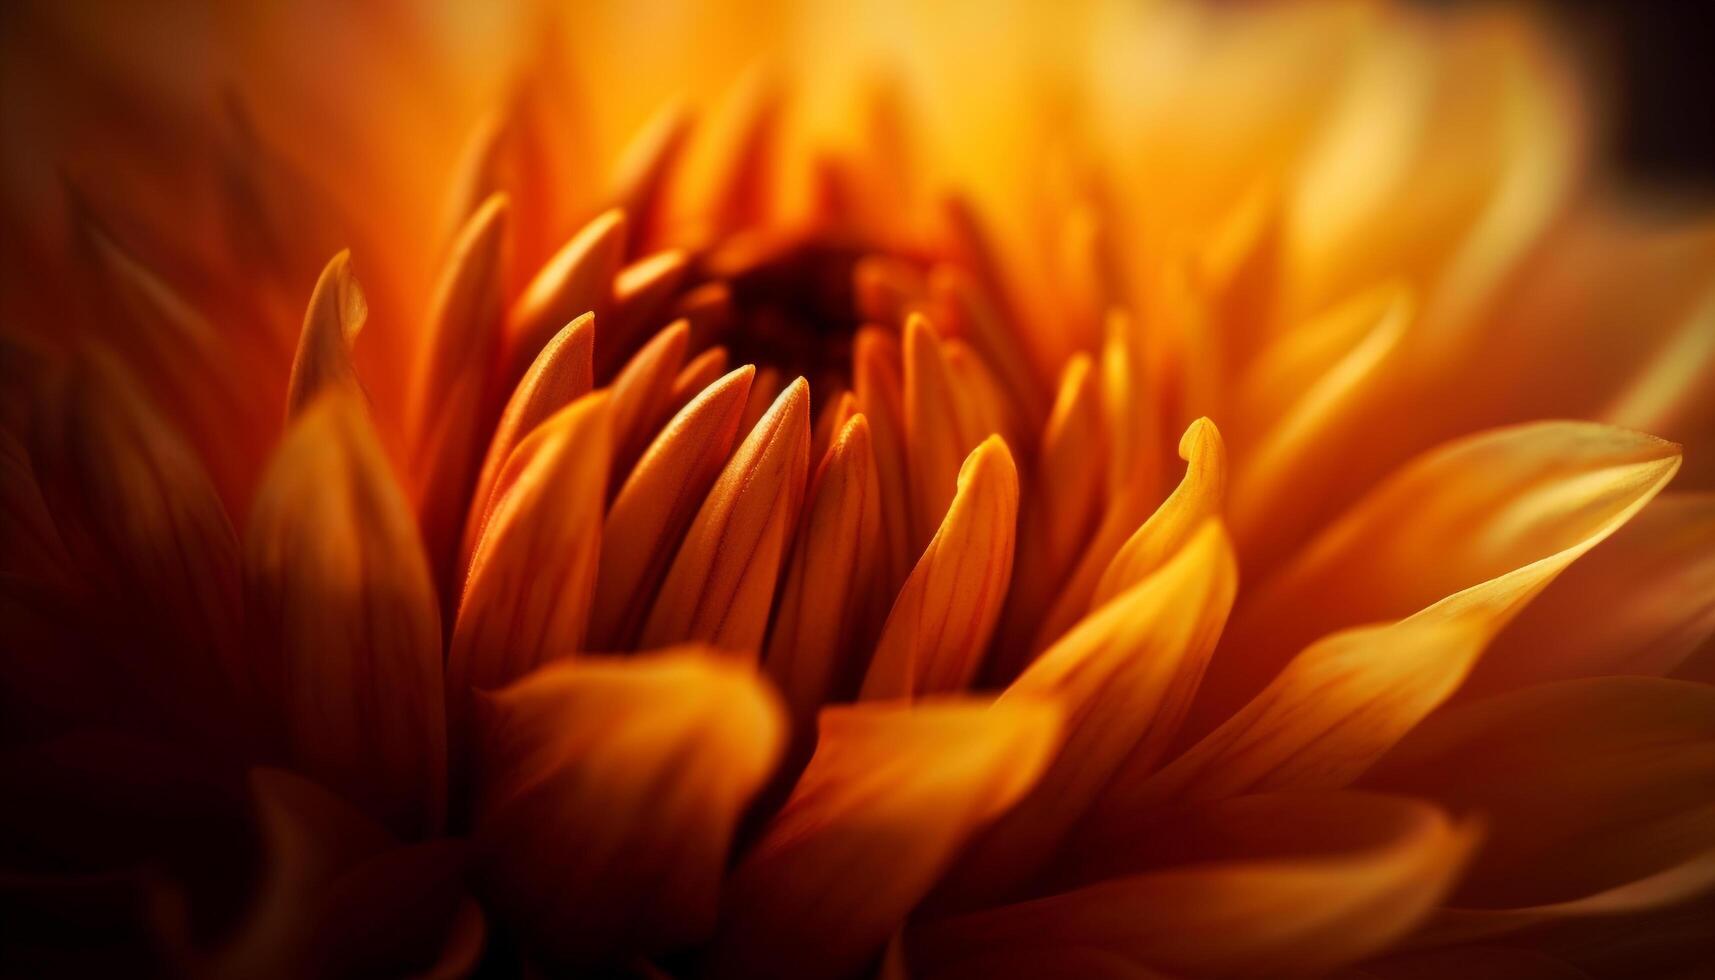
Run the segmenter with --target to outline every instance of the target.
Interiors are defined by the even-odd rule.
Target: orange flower
[[[758,3],[530,14],[310,2],[277,9],[100,10],[28,4],[6,14],[0,520],[2,965],[20,975],[929,977],[1638,976],[1696,969],[1715,885],[1715,261],[1715,222],[1640,220],[1588,174],[1583,93],[1530,22],[1502,12],[1435,18],[1365,4],[1229,11],[1101,1],[1000,15],[989,5]]]

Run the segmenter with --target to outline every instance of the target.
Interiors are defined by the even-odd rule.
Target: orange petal
[[[346,393],[330,392],[304,410],[291,426],[264,475],[246,532],[244,554],[247,625],[260,665],[259,690],[273,696],[287,751],[295,767],[334,787],[406,837],[436,830],[443,820],[446,795],[446,743],[438,604],[414,522],[361,403]]]
[[[615,465],[612,477],[615,487],[631,470],[639,455],[655,436],[661,424],[671,412],[677,373],[682,369],[688,338],[688,326],[682,319],[659,331],[622,368],[612,382],[614,443],[616,448]]]
[[[940,342],[924,317],[910,317],[905,327],[903,408],[905,445],[909,468],[912,514],[912,541],[916,549],[926,543],[940,525],[953,498],[962,460],[989,433],[983,431],[956,393]]]
[[[671,410],[676,412],[726,372],[729,361],[729,355],[725,348],[716,346],[705,350],[689,361],[675,378],[672,385]]]
[[[1243,977],[1319,975],[1386,949],[1427,915],[1452,884],[1475,836],[1469,828],[1457,826],[1431,807],[1395,806],[1356,836],[1347,825],[1335,835],[1349,850],[1230,857],[1235,841],[1225,840],[1228,851],[1180,866],[1133,874],[1044,898],[945,920],[921,928],[908,939],[915,963],[928,975],[971,958],[1009,953],[1044,958],[1058,950],[1102,951],[1172,975]],[[1296,830],[1274,805],[1261,833],[1279,839],[1282,826]],[[1311,812],[1344,813],[1311,799]]]
[[[1715,852],[1715,690],[1706,685],[1661,679],[1612,677],[1553,682],[1502,694],[1440,713],[1412,732],[1363,780],[1366,786],[1413,793],[1484,814],[1489,836],[1452,904],[1493,909],[1576,900],[1647,877]]]
[[[322,391],[336,387],[361,394],[361,387],[351,360],[351,348],[367,316],[367,302],[359,285],[350,271],[350,251],[342,251],[331,260],[321,273],[310,301],[292,370],[287,397],[287,417],[294,417]]]
[[[618,158],[611,197],[615,204],[627,217],[629,231],[627,254],[638,254],[652,241],[662,209],[666,184],[679,159],[691,127],[691,115],[683,104],[673,103],[664,107],[639,131]]]
[[[604,378],[626,356],[633,351],[647,329],[662,322],[673,298],[678,294],[690,268],[690,258],[683,250],[671,249],[642,258],[624,267],[616,274],[613,285],[612,311],[602,338],[602,362]]]
[[[37,486],[8,487],[45,508],[34,517],[34,534],[44,554],[66,558],[71,568],[42,565],[25,569],[23,579],[54,583],[54,571],[74,571],[98,620],[109,619],[120,635],[104,643],[126,654],[101,657],[103,668],[122,680],[127,692],[170,721],[184,722],[200,738],[210,738],[222,723],[236,724],[232,701],[250,689],[241,644],[242,609],[239,543],[212,483],[194,453],[147,402],[135,383],[111,356],[96,349],[78,359],[44,391],[33,415],[28,461],[19,459],[14,475]],[[27,537],[7,540],[7,549],[25,552]]]
[[[775,698],[749,670],[699,650],[684,650],[623,660],[588,658],[547,666],[483,701],[479,747],[481,789],[476,831],[492,902],[516,925],[535,953],[553,965],[589,965],[640,951],[655,954],[706,938],[715,923],[717,895],[737,819],[778,758],[784,727]]]
[[[1626,522],[1669,480],[1680,464],[1679,447],[1649,436],[1592,423],[1544,422],[1497,429],[1458,440],[1417,458],[1367,495],[1251,597],[1236,616],[1194,710],[1194,733],[1205,733],[1257,693],[1295,651],[1313,639],[1343,627],[1398,618],[1435,604],[1437,618],[1481,617],[1496,631],[1559,572]]]
[[[1208,518],[1220,515],[1226,482],[1226,451],[1219,430],[1206,417],[1191,424],[1179,443],[1179,456],[1187,462],[1186,474],[1177,488],[1120,548],[1098,582],[1089,602],[1094,609],[1143,579],[1176,553]]]
[[[903,582],[921,551],[912,549],[912,499],[909,484],[904,414],[904,384],[900,366],[902,354],[897,341],[880,328],[866,327],[859,329],[854,342],[853,383],[859,411],[870,421],[881,489],[883,524],[887,545],[888,587],[890,591]]]
[[[1002,695],[1002,703],[1018,697],[1060,704],[1069,722],[1063,750],[1033,792],[968,849],[940,895],[947,904],[969,908],[976,902],[1002,898],[1041,869],[1093,803],[1098,818],[1153,770],[1176,731],[1234,600],[1238,575],[1230,541],[1218,521],[1209,520],[1174,558],[1085,620],[1036,660]]]
[[[725,334],[734,320],[733,304],[730,285],[717,280],[704,283],[682,294],[674,305],[671,316],[688,320],[691,327],[692,349],[703,349]]]
[[[928,312],[928,282],[915,264],[886,255],[869,255],[860,259],[854,264],[852,273],[855,311],[864,320],[897,330],[902,328],[909,314]]]
[[[605,322],[611,303],[614,279],[622,260],[626,232],[624,215],[615,209],[601,213],[576,233],[536,274],[513,305],[508,316],[502,355],[502,382],[509,385],[521,376],[546,342],[565,325],[586,312],[596,312],[598,323]],[[598,360],[607,356],[598,350]]]
[[[890,612],[863,685],[862,698],[914,698],[966,688],[979,666],[996,624],[1011,575],[1019,490],[1016,468],[1003,440],[993,435],[971,452],[958,472],[956,493],[941,525],[906,582]]]
[[[504,466],[518,444],[561,408],[586,394],[593,388],[593,348],[595,327],[593,314],[585,314],[559,332],[544,348],[516,388],[503,411],[490,442],[471,500],[457,570],[466,573],[477,539],[486,520],[493,491]]]
[[[992,369],[1009,398],[1024,418],[1034,424],[1044,417],[1048,407],[1045,389],[1030,365],[1027,349],[1013,333],[999,310],[983,296],[976,284],[959,268],[949,265],[938,265],[931,274],[930,287],[950,331],[967,338],[972,346]]]
[[[1542,681],[1596,675],[1663,675],[1672,671],[1715,632],[1715,494],[1666,494],[1652,501],[1635,518],[1569,568],[1501,632],[1460,693],[1463,698]]]
[[[621,649],[630,646],[682,535],[729,455],[755,368],[747,365],[718,380],[676,415],[655,440],[626,478],[606,517],[602,538],[610,544],[603,548],[590,630],[593,645],[599,649]]]
[[[788,386],[728,461],[692,523],[645,622],[641,644],[647,648],[687,641],[703,642],[730,652],[760,652],[777,579],[785,558],[804,493],[808,465],[810,408],[808,385],[801,377]]]
[[[810,458],[813,466],[821,466],[836,436],[843,431],[848,421],[858,413],[855,395],[849,391],[843,391],[824,406],[817,418],[812,438]]]
[[[769,642],[765,668],[781,689],[794,721],[807,721],[830,696],[847,696],[858,681],[856,655],[872,643],[881,578],[880,501],[868,420],[858,414],[846,422],[818,471],[805,521],[788,568]]]
[[[720,928],[710,957],[715,975],[754,977],[837,977],[852,974],[883,946],[969,837],[1029,790],[1054,750],[1058,737],[1058,713],[1048,706],[1021,701],[1006,705],[951,702],[927,705],[880,704],[830,708],[822,712],[818,748],[792,795],[733,874],[722,901]]]
[[[494,196],[469,219],[453,249],[438,284],[430,328],[415,377],[409,425],[413,447],[417,512],[435,581],[450,592],[456,587],[453,566],[481,456],[481,444],[492,418],[490,376],[500,342],[503,319],[502,281],[508,205],[504,197]]]
[[[741,431],[750,432],[776,400],[785,386],[785,379],[780,370],[774,367],[765,365],[757,370],[740,424]]]
[[[489,516],[481,531],[459,607],[446,666],[450,703],[463,705],[467,690],[493,688],[513,681],[548,660],[583,649],[600,550],[602,516],[611,450],[610,395],[604,390],[588,394],[559,410],[519,444],[498,479]]]

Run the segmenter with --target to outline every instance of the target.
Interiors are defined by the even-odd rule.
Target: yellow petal
[[[1207,519],[1221,514],[1226,478],[1226,450],[1219,431],[1206,417],[1191,424],[1179,443],[1179,456],[1187,462],[1187,471],[1180,484],[1120,549],[1103,573],[1090,600],[1091,608],[1098,608],[1110,599],[1144,579],[1180,549]]]
[[[588,393],[593,387],[592,354],[595,328],[593,314],[584,315],[561,331],[545,346],[511,396],[496,427],[479,474],[466,522],[457,571],[463,575],[467,570],[481,530],[487,518],[493,490],[508,459],[518,444],[561,408]]]
[[[245,535],[244,559],[247,625],[259,668],[259,689],[271,698],[293,766],[341,792],[405,837],[435,831],[443,822],[446,793],[446,742],[438,603],[415,525],[360,401],[336,390],[313,403],[293,423],[265,473]]]
[[[661,424],[671,412],[677,375],[683,366],[688,337],[688,324],[680,320],[661,330],[630,358],[612,381],[614,443],[616,450],[613,477],[615,483],[630,472],[638,457],[654,438]]]
[[[754,371],[748,364],[715,382],[678,413],[655,440],[627,476],[608,513],[603,530],[604,542],[590,629],[592,645],[598,649],[624,649],[631,644],[682,535],[726,461],[735,437]]]
[[[933,269],[930,281],[931,290],[951,332],[967,338],[974,349],[991,368],[1005,391],[1024,419],[1035,422],[1044,416],[1048,408],[1045,390],[1026,353],[1027,349],[1011,331],[1000,311],[988,302],[974,282],[958,267],[942,264]]]
[[[137,384],[111,356],[98,348],[81,357],[44,387],[33,414],[27,459],[16,459],[7,492],[41,508],[7,543],[8,562],[22,559],[33,536],[45,557],[62,558],[66,564],[25,567],[17,578],[69,589],[86,611],[71,628],[105,626],[117,634],[100,642],[99,666],[119,681],[126,697],[144,702],[148,711],[203,738],[244,720],[231,702],[245,698],[250,687],[241,641],[242,605],[239,543],[215,489],[194,452],[142,396]]]
[[[883,704],[829,708],[822,713],[817,749],[792,795],[733,874],[722,900],[720,927],[711,956],[714,974],[722,976],[805,978],[851,975],[884,945],[968,838],[1029,790],[1051,755],[1058,740],[1058,713],[1048,706],[1021,701],[1015,704],[986,706],[966,701],[919,705]]]
[[[417,513],[435,581],[448,591],[457,589],[453,567],[481,457],[481,442],[492,419],[490,372],[498,352],[503,324],[502,274],[509,207],[504,197],[492,197],[467,222],[441,274],[431,317],[431,324],[414,379],[409,425],[413,449]]]
[[[911,525],[913,510],[909,483],[904,415],[904,385],[901,369],[901,353],[898,342],[880,327],[860,328],[854,341],[853,382],[859,409],[870,422],[880,481],[884,533],[887,544],[888,589],[893,590],[904,581],[920,552],[913,549]]]
[[[624,660],[589,658],[548,666],[484,700],[479,739],[480,790],[476,834],[493,903],[515,924],[537,957],[554,966],[586,966],[638,952],[657,953],[705,939],[714,926],[718,891],[737,819],[776,761],[784,730],[776,699],[749,670],[694,648]]]
[[[509,683],[548,660],[583,649],[600,551],[603,506],[611,451],[610,396],[605,390],[590,393],[559,410],[516,447],[497,482],[488,518],[480,534],[458,610],[446,667],[450,704],[463,705],[470,689],[488,689]]]
[[[1052,896],[925,925],[907,940],[915,962],[927,974],[977,956],[1046,956],[1059,949],[1099,950],[1169,974],[1216,977],[1265,977],[1319,975],[1387,948],[1431,911],[1453,882],[1475,835],[1430,807],[1416,804],[1390,807],[1367,820],[1361,831],[1345,823],[1320,832],[1348,848],[1303,850],[1262,847],[1245,854],[1231,833],[1216,838],[1225,850],[1192,857],[1190,863],[1115,878]],[[1255,798],[1270,805],[1243,823],[1277,846],[1308,820],[1323,825],[1349,811],[1310,798],[1306,816],[1292,816],[1306,807]],[[1202,822],[1184,828],[1194,834]]]
[[[367,316],[367,301],[351,270],[349,251],[343,251],[331,259],[320,275],[310,301],[292,370],[287,397],[287,417],[295,416],[323,391],[336,386],[359,394],[361,390],[351,359],[351,347]]]
[[[862,689],[863,699],[910,698],[965,689],[980,665],[995,627],[1011,576],[1019,490],[1017,473],[1006,444],[997,436],[992,436],[973,449],[958,472],[956,493],[943,521],[898,596],[888,616]]]
[[[807,476],[809,441],[809,391],[802,377],[786,388],[729,460],[696,515],[661,588],[643,629],[642,645],[647,648],[687,641],[703,642],[730,652],[760,653],[776,583],[796,523]]]
[[[794,721],[808,721],[830,696],[850,697],[862,668],[855,655],[870,648],[880,600],[881,553],[879,489],[869,425],[863,415],[855,415],[844,425],[820,467],[777,606],[764,666],[781,689]]]
[[[912,537],[914,549],[920,549],[940,526],[953,496],[962,461],[986,435],[971,416],[955,391],[940,341],[924,317],[908,319],[905,330],[903,418],[906,454],[908,458],[912,512]]]
[[[1703,859],[1715,848],[1715,691],[1706,685],[1661,679],[1610,677],[1553,682],[1502,694],[1441,713],[1422,724],[1381,761],[1363,785],[1420,795],[1484,814],[1489,836],[1451,905],[1501,909],[1575,900],[1648,877],[1691,859]]]
[[[1313,639],[1344,627],[1398,618],[1421,610],[1433,618],[1481,617],[1496,631],[1570,562],[1599,543],[1640,509],[1678,470],[1679,447],[1649,436],[1591,423],[1543,422],[1498,429],[1457,440],[1418,458],[1373,490],[1247,600],[1224,639],[1193,713],[1195,734],[1207,732],[1261,689],[1295,651]]]
[[[1547,680],[1604,675],[1663,675],[1672,671],[1715,632],[1715,494],[1664,494],[1651,502],[1635,518],[1569,568],[1499,634],[1460,693],[1464,698]]]
[[[502,382],[509,385],[522,375],[545,343],[565,325],[586,312],[596,312],[598,324],[606,321],[612,298],[613,282],[622,261],[626,231],[624,214],[611,209],[595,217],[562,246],[536,274],[513,305],[508,315],[502,354]],[[598,350],[598,362],[607,356]]]
[[[1174,558],[1086,619],[1038,658],[1002,695],[1003,704],[1017,697],[1060,704],[1068,720],[1064,749],[1034,790],[967,851],[939,894],[947,905],[969,908],[976,902],[1002,898],[1041,869],[1065,840],[1070,829],[1092,808],[1097,822],[1153,770],[1176,731],[1234,600],[1238,574],[1230,542],[1218,521],[1209,520]]]

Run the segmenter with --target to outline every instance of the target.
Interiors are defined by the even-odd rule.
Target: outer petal
[[[689,640],[707,643],[728,651],[760,652],[779,573],[787,552],[807,479],[809,440],[809,398],[807,382],[798,378],[780,396],[729,461],[696,516],[658,594],[643,631],[642,646],[655,647]]]
[[[1450,443],[1407,465],[1348,511],[1242,606],[1217,655],[1193,716],[1193,733],[1207,732],[1262,688],[1294,651],[1312,639],[1343,627],[1400,617],[1435,603],[1435,616],[1451,618],[1479,612],[1497,629],[1568,565],[1627,521],[1672,477],[1680,462],[1679,447],[1649,436],[1591,423],[1545,422],[1493,430]]]
[[[1117,878],[1045,898],[932,923],[910,937],[913,960],[929,977],[973,956],[1043,956],[1057,950],[1101,951],[1179,977],[1276,977],[1320,974],[1387,948],[1429,912],[1452,883],[1474,836],[1431,808],[1417,804],[1357,805],[1337,798],[1259,799],[1225,829],[1208,815],[1162,831],[1156,839],[1172,844],[1211,829],[1202,849],[1187,848],[1181,865]]]
[[[293,365],[287,396],[287,418],[297,415],[321,392],[333,386],[352,392],[362,392],[351,358],[351,348],[367,317],[367,302],[361,289],[351,272],[349,251],[343,251],[330,260],[322,272],[311,298]]]
[[[453,633],[447,667],[451,703],[461,706],[470,688],[486,689],[509,683],[552,658],[582,650],[600,551],[602,510],[611,446],[609,396],[605,390],[591,393],[560,410],[520,444],[497,482],[493,505],[474,554]]]
[[[1211,521],[1169,562],[1083,621],[1033,663],[1002,695],[1003,704],[1017,697],[1061,704],[1069,721],[1064,749],[1033,792],[968,850],[940,894],[949,904],[969,908],[974,901],[1002,898],[1039,871],[1093,804],[1100,815],[1152,770],[1175,733],[1231,607],[1238,582],[1231,544],[1219,522]]]
[[[244,561],[249,635],[259,661],[259,691],[271,695],[292,764],[345,794],[404,837],[435,831],[442,823],[446,792],[446,739],[437,602],[414,523],[361,404],[336,391],[317,401],[295,421],[264,475],[246,532]]]
[[[597,648],[614,649],[630,646],[683,533],[728,457],[755,369],[746,365],[709,386],[674,417],[631,470],[608,512],[602,535],[610,545],[603,547],[590,633]]]
[[[712,955],[716,975],[755,977],[838,977],[852,973],[883,946],[968,837],[1028,791],[1052,754],[1058,736],[1057,711],[1021,700],[1016,704],[987,707],[971,703],[863,705],[828,709],[822,714],[820,744],[792,796],[738,868],[723,900],[720,929]]]
[[[995,627],[1011,575],[1019,489],[1016,469],[1004,442],[993,435],[972,451],[959,471],[956,493],[940,528],[912,572],[888,616],[861,691],[864,699],[912,697],[964,689],[975,675]]]
[[[1579,898],[1652,875],[1715,850],[1715,688],[1688,682],[1640,678],[1601,678],[1550,683],[1503,694],[1448,711],[1423,724],[1379,763],[1365,785],[1418,793],[1484,814],[1491,833],[1453,904],[1493,908],[1558,902]]]
[[[717,892],[737,819],[776,761],[783,735],[782,716],[772,694],[745,669],[702,651],[682,650],[627,660],[582,659],[543,668],[513,686],[485,698],[479,741],[480,797],[476,829],[490,900],[516,922],[533,949],[551,963],[585,965],[642,950],[657,953],[706,938],[715,923]]]

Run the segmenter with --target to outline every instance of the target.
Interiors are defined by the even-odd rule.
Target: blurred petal
[[[906,426],[904,420],[904,384],[901,366],[902,355],[898,342],[882,328],[864,327],[855,335],[853,359],[853,389],[860,410],[871,423],[880,485],[888,571],[887,583],[890,590],[902,583],[921,552],[912,548],[912,498],[908,478]]]
[[[625,241],[625,216],[617,210],[609,210],[595,217],[562,246],[536,274],[513,305],[508,315],[501,358],[503,382],[509,384],[523,373],[545,343],[564,326],[586,312],[594,312],[598,323],[605,323],[610,306],[614,278],[619,269]],[[609,356],[605,340],[597,340],[596,363],[604,363]]]
[[[446,797],[446,735],[441,670],[441,636],[436,598],[414,522],[362,406],[350,395],[333,391],[312,404],[295,420],[265,473],[246,532],[244,558],[248,632],[258,658],[259,690],[271,696],[292,765],[344,793],[404,838],[435,831],[442,823]]]
[[[804,493],[809,451],[809,387],[801,377],[785,390],[728,461],[689,528],[646,621],[640,643],[645,649],[692,640],[737,653],[760,653],[780,569],[783,565]]]
[[[590,631],[593,644],[600,649],[623,648],[631,644],[682,535],[729,455],[755,369],[747,365],[713,383],[674,417],[631,470],[606,517],[603,533],[604,540]]]
[[[323,391],[337,387],[360,395],[362,390],[351,359],[351,348],[367,317],[367,301],[350,268],[350,252],[344,251],[334,257],[323,270],[311,297],[289,383],[287,399],[287,418],[295,417]]]
[[[1041,869],[1092,805],[1099,820],[1152,771],[1176,731],[1230,609],[1238,583],[1230,541],[1218,521],[1209,520],[1173,558],[1077,625],[1031,665],[1002,695],[1002,704],[1019,697],[1060,704],[1068,720],[1064,747],[1033,792],[966,851],[940,894],[951,906],[969,908],[978,901],[1002,899]]]
[[[1484,814],[1489,836],[1452,905],[1500,908],[1568,901],[1641,879],[1715,850],[1715,688],[1683,681],[1614,677],[1554,682],[1501,694],[1432,717],[1392,750],[1363,781],[1368,786],[1411,793]]]
[[[720,929],[711,955],[715,975],[754,977],[840,977],[854,972],[882,947],[969,837],[1030,789],[1058,743],[1058,712],[1020,698],[1018,703],[988,706],[967,702],[862,705],[825,709],[816,753],[785,806],[737,868],[723,898]]]
[[[584,396],[558,411],[517,446],[497,482],[489,517],[482,529],[458,611],[447,664],[449,703],[462,707],[470,690],[492,688],[514,681],[550,659],[583,650],[600,551],[602,511],[611,450],[610,397],[604,389]]]
[[[1543,422],[1494,430],[1455,441],[1418,458],[1369,493],[1241,606],[1215,659],[1193,715],[1193,734],[1204,734],[1264,687],[1297,647],[1342,627],[1401,617],[1434,604],[1433,618],[1481,617],[1497,630],[1566,566],[1608,536],[1647,503],[1679,467],[1680,447],[1649,436],[1591,423]]]
[[[993,435],[972,450],[959,471],[956,492],[941,525],[906,582],[889,613],[862,688],[863,699],[910,698],[965,689],[980,666],[996,624],[1011,575],[1019,490],[1017,472],[1004,441]]]
[[[880,601],[881,551],[879,489],[869,427],[865,416],[855,415],[842,427],[818,473],[776,610],[765,663],[767,672],[780,687],[794,721],[808,722],[825,700],[849,698],[862,669],[858,654],[868,651]]]
[[[476,827],[488,896],[548,963],[585,966],[638,950],[657,953],[706,938],[715,924],[717,893],[737,819],[776,761],[783,734],[781,714],[771,693],[743,667],[696,649],[624,660],[582,659],[545,667],[484,700],[479,741],[480,798]]]
[[[614,173],[612,199],[627,217],[629,254],[636,254],[650,242],[664,202],[664,188],[679,159],[691,127],[691,115],[681,103],[671,103],[658,112],[633,138],[618,159]]]

